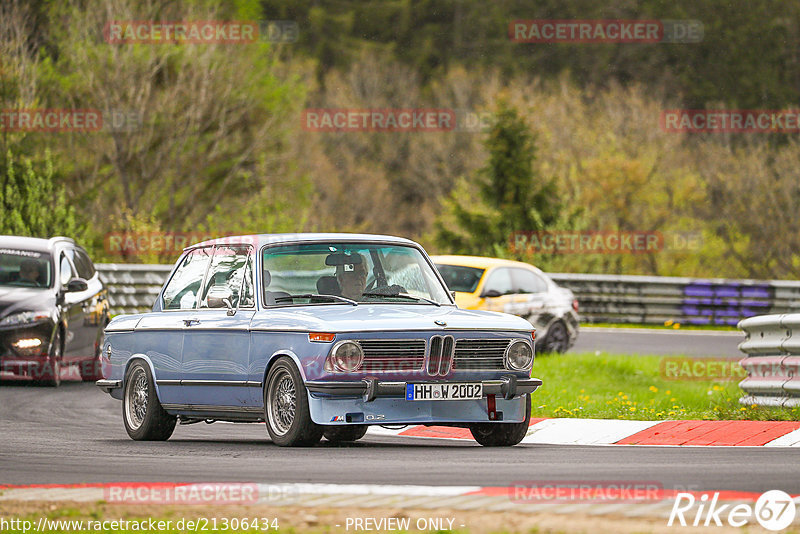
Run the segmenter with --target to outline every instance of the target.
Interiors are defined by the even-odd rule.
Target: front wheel
[[[300,374],[292,360],[286,357],[281,357],[272,367],[268,374],[264,393],[265,419],[268,433],[274,444],[281,446],[312,446],[320,440],[323,434],[323,427],[314,423],[311,418],[309,409],[307,391]]]
[[[165,441],[172,435],[177,421],[177,417],[169,414],[162,407],[156,393],[154,381],[148,365],[140,360],[131,364],[126,374],[123,399],[123,418],[125,427],[128,434],[133,440],[152,441]]]
[[[512,446],[518,444],[526,435],[529,427],[531,414],[531,409],[530,394],[523,395],[526,406],[526,415],[524,420],[519,423],[479,423],[470,425],[470,431],[474,439],[480,444],[484,446]]]
[[[52,343],[48,361],[36,370],[35,382],[40,385],[55,387],[60,386],[61,382],[62,337],[60,329],[58,329]]]

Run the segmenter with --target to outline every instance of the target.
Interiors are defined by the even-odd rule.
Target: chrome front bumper
[[[110,393],[112,389],[117,389],[121,387],[122,381],[120,380],[114,380],[103,379],[96,381],[96,386],[105,392]]]
[[[379,397],[405,397],[406,382],[383,381],[373,378],[369,378],[358,381],[310,381],[305,383],[308,390],[313,394],[341,397],[363,396],[367,403]],[[533,392],[542,385],[542,380],[535,378],[519,378],[512,375],[508,375],[496,380],[482,380],[484,395],[496,395],[509,400],[517,396]],[[413,383],[436,383],[436,381],[416,381]],[[448,381],[447,383],[470,382],[468,381]]]

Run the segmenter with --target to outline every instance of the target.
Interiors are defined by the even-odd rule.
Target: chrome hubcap
[[[290,374],[287,370],[282,369],[276,373],[271,380],[268,398],[268,404],[267,408],[269,421],[271,429],[278,435],[285,435],[289,430],[295,418],[296,400],[296,391],[294,381]]]
[[[138,429],[142,424],[144,420],[147,408],[148,398],[148,387],[146,374],[142,368],[137,368],[132,375],[128,383],[127,392],[125,399],[125,410],[129,425],[133,429]]]

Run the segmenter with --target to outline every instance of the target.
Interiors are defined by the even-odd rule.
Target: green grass
[[[619,328],[632,328],[649,329],[672,330],[731,331],[739,331],[735,326],[723,325],[698,325],[684,324],[677,322],[668,321],[663,324],[622,323],[580,323],[581,327]]]
[[[585,353],[570,353],[561,355],[553,354],[537,355],[533,368],[533,376],[543,380],[543,386],[532,394],[532,417],[568,417],[640,420],[693,419],[721,420],[730,419],[769,420],[800,420],[800,408],[791,409],[740,405],[737,401],[743,394],[738,385],[741,377],[725,380],[688,380],[682,374],[680,379],[670,378],[663,368],[665,357],[673,362],[681,356],[646,356]]]

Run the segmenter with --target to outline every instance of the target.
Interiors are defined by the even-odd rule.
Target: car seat
[[[277,300],[283,297],[289,297],[290,293],[282,291],[265,291],[265,297],[266,305],[292,304],[290,299],[285,299]],[[266,268],[263,272],[263,279],[264,287],[267,288],[271,282],[271,274]]]
[[[340,285],[338,281],[335,276],[323,276],[316,282],[317,293],[323,295],[334,295],[341,296],[341,290]]]

